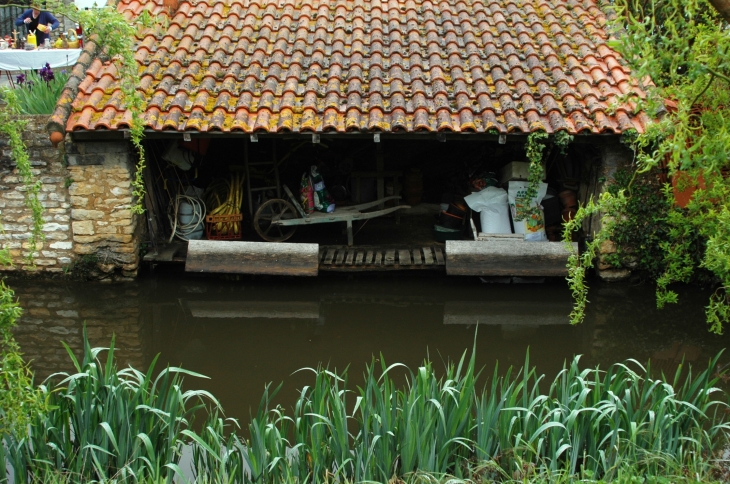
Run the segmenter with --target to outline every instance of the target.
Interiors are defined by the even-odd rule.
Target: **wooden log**
[[[348,265],[352,265],[355,253],[355,251],[351,249],[350,248],[347,252],[347,255],[345,264]]]
[[[506,276],[567,276],[567,260],[570,254],[562,242],[531,242],[497,241],[482,242],[476,241],[446,241],[446,267],[447,275]],[[573,243],[574,249],[577,250],[577,243]]]
[[[374,265],[378,266],[382,265],[383,258],[383,254],[382,252],[378,250],[379,251],[375,251],[374,258]]]
[[[369,250],[366,255],[364,262],[364,264],[366,264],[368,265],[373,263],[374,253],[372,250]]]
[[[384,259],[384,265],[394,265],[395,261],[395,250],[390,249],[386,251]]]
[[[361,251],[358,251],[356,256],[355,259],[355,264],[358,265],[362,265],[365,253]]]
[[[326,253],[323,260],[323,263],[328,265],[332,264],[335,253],[335,249],[333,248],[326,248]]]
[[[412,254],[413,262],[414,265],[419,265],[423,264],[423,262],[420,248],[417,248],[412,250]]]
[[[204,240],[190,240],[185,268],[186,272],[200,272],[246,274],[290,275],[303,276],[318,276],[319,244],[313,244],[224,241]]]
[[[399,264],[402,265],[411,265],[412,261],[411,260],[411,255],[410,250],[404,249],[400,249],[402,250],[398,250],[399,260]]]
[[[335,264],[340,265],[343,263],[345,255],[346,255],[346,250],[344,249],[338,249],[338,252],[336,258]]]

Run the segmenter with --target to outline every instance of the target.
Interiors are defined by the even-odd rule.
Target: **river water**
[[[476,342],[478,364],[490,374],[497,361],[501,367],[522,365],[529,347],[530,362],[552,378],[566,361],[581,353],[583,365],[608,364],[632,358],[644,363],[651,358],[653,367],[672,373],[682,359],[704,366],[709,358],[728,345],[729,337],[708,334],[703,312],[709,293],[697,288],[681,289],[680,304],[661,311],[656,309],[651,285],[610,284],[592,283],[586,321],[577,327],[567,324],[572,301],[565,281],[557,280],[541,284],[484,284],[477,278],[399,275],[324,275],[314,279],[196,277],[188,275],[160,275],[121,285],[64,282],[9,281],[25,311],[15,333],[39,380],[57,371],[72,371],[61,340],[80,354],[84,322],[93,346],[107,346],[115,333],[120,364],[145,369],[158,353],[158,365],[179,366],[209,376],[208,381],[187,377],[184,387],[209,389],[221,402],[227,415],[247,421],[250,410],[255,412],[266,382],[284,383],[279,399],[289,408],[299,388],[312,382],[311,373],[296,370],[321,364],[340,371],[349,366],[351,387],[358,383],[366,363],[381,355],[389,363],[401,362],[414,369],[427,356],[438,365],[449,359],[457,359]]]

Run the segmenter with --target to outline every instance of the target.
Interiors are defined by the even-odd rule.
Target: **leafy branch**
[[[726,175],[730,169],[730,78],[730,32],[727,28],[727,18],[718,16],[718,5],[728,5],[727,1],[689,0],[620,0],[615,3],[618,15],[613,27],[620,34],[613,44],[633,70],[634,79],[652,79],[644,87],[648,96],[637,101],[637,108],[651,114],[660,106],[664,117],[647,127],[634,143],[637,173],[647,173],[654,168],[665,168],[676,187],[667,184],[662,193],[671,206],[665,217],[661,245],[662,255],[657,278],[656,302],[659,308],[678,301],[678,293],[672,289],[672,284],[693,282],[709,275],[716,288],[705,310],[711,332],[720,332],[730,320],[730,302],[725,288],[730,287],[730,212],[730,181]],[[683,208],[675,205],[674,191],[694,190],[688,205]]]

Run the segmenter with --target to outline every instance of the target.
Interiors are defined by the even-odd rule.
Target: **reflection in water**
[[[140,287],[135,284],[120,286],[100,286],[54,282],[13,281],[9,283],[25,312],[14,332],[27,361],[31,361],[36,374],[36,380],[41,381],[51,374],[61,371],[72,372],[69,355],[60,342],[66,343],[78,358],[82,353],[82,334],[85,321],[91,346],[109,347],[112,335],[116,335],[117,356],[122,364],[142,367],[148,365],[150,337],[145,332],[143,322],[140,317]]]
[[[279,401],[292,402],[298,388],[311,383],[310,373],[294,371],[321,363],[339,371],[350,365],[350,389],[359,381],[365,364],[382,355],[388,363],[401,362],[414,369],[428,354],[435,363],[458,358],[477,341],[477,360],[490,374],[497,360],[501,368],[522,364],[529,347],[530,361],[539,371],[553,376],[573,354],[583,354],[582,364],[606,364],[629,358],[657,360],[653,366],[672,372],[681,359],[703,362],[727,344],[728,339],[707,334],[702,307],[707,294],[690,288],[683,292],[683,303],[670,311],[655,310],[651,286],[594,285],[585,324],[574,327],[567,323],[572,300],[564,281],[535,285],[487,285],[474,278],[396,276],[321,276],[315,280],[251,278],[233,282],[210,277],[156,278],[120,285],[52,283],[11,282],[26,312],[17,330],[18,340],[41,378],[57,371],[71,371],[70,362],[59,341],[65,341],[79,354],[84,320],[93,346],[107,346],[112,333],[116,334],[121,362],[144,369],[158,352],[160,365],[177,365],[210,376],[211,380],[187,380],[187,386],[207,389],[219,398],[229,415],[244,419],[258,404],[265,382],[285,382]]]

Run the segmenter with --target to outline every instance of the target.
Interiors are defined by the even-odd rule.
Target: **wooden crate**
[[[206,227],[206,237],[210,240],[237,240],[241,239],[242,229],[241,231],[242,214],[230,214],[228,215],[209,215],[205,217]],[[218,228],[218,224],[223,224],[220,231]]]

